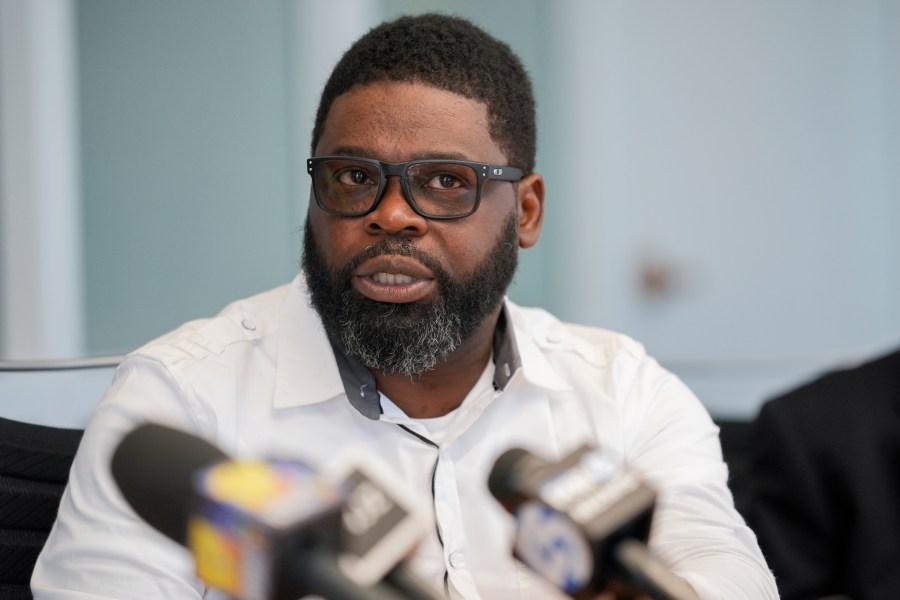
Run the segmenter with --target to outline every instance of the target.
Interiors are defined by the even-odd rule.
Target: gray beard
[[[304,250],[302,262],[308,283],[310,302],[320,315],[327,332],[342,344],[346,353],[355,357],[370,370],[414,376],[432,369],[443,359],[462,345],[491,312],[499,306],[515,272],[517,261],[517,218],[513,211],[493,249],[470,276],[454,282],[438,262],[419,250],[408,238],[396,239],[386,238],[371,246],[336,272],[328,268],[307,219],[304,235]],[[365,260],[383,254],[396,254],[414,257],[434,272],[439,292],[436,300],[402,304],[375,302],[361,295],[351,285],[353,271]]]
[[[382,335],[373,334],[373,326],[362,319],[349,320],[340,331],[340,340],[348,354],[356,357],[370,369],[382,372],[415,375],[433,369],[441,359],[458,348],[462,342],[462,325],[458,316],[451,313],[441,304],[433,307],[414,322],[385,326]]]

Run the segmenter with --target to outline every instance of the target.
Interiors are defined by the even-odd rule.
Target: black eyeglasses
[[[484,181],[491,179],[512,182],[518,181],[524,177],[523,171],[517,168],[466,161],[437,159],[390,163],[365,158],[343,157],[320,157],[308,159],[308,171],[311,177],[314,196],[318,206],[323,210],[336,215],[358,217],[372,212],[382,199],[388,176],[398,176],[406,199],[416,213],[430,219],[455,219],[472,215],[479,206]]]

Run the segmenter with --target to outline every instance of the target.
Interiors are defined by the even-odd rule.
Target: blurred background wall
[[[548,182],[546,227],[539,247],[526,252],[510,296],[519,303],[544,306],[565,319],[621,330],[644,342],[650,353],[688,382],[717,417],[750,417],[764,398],[829,367],[858,361],[900,344],[900,2],[893,0],[759,0],[744,2],[701,0],[492,0],[329,0],[0,0],[0,358],[41,359],[124,353],[190,319],[212,315],[232,300],[287,282],[298,270],[301,229],[309,195],[305,161],[318,93],[333,64],[357,36],[382,20],[403,13],[438,10],[468,17],[513,46],[534,78],[539,118],[538,167]]]

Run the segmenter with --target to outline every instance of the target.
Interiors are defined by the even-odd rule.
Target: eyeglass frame
[[[452,220],[470,216],[476,212],[480,205],[483,183],[488,180],[505,181],[515,183],[526,177],[522,169],[506,165],[494,165],[472,161],[448,159],[424,159],[393,163],[374,159],[351,156],[325,156],[307,158],[307,169],[312,181],[312,191],[318,207],[324,211],[334,215],[357,218],[369,214],[375,210],[383,199],[388,177],[397,176],[406,201],[416,214],[424,218],[434,220]],[[432,215],[425,212],[417,205],[409,186],[407,173],[410,166],[420,164],[450,164],[470,167],[475,171],[477,179],[475,202],[468,212],[458,215]],[[320,198],[316,183],[316,173],[320,164],[329,160],[348,160],[377,165],[381,175],[373,202],[369,208],[361,212],[343,212],[324,206]]]

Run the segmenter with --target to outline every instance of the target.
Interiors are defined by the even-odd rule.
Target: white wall
[[[189,319],[212,315],[228,302],[289,280],[298,268],[300,247],[298,201],[291,186],[292,173],[304,169],[293,153],[288,127],[287,10],[281,1],[212,0],[133,2],[114,0],[82,0],[77,3],[82,113],[88,331],[88,347],[97,354],[126,352]]]
[[[898,143],[887,127],[898,111],[885,92],[898,75],[889,63],[886,42],[900,30],[898,21],[886,27],[880,2],[789,2],[769,0],[750,3],[679,2],[558,2],[550,14],[551,36],[561,42],[554,50],[553,88],[559,93],[551,117],[561,126],[551,142],[557,149],[555,196],[567,204],[559,250],[563,271],[558,283],[560,311],[574,319],[621,330],[640,338],[659,359],[685,378],[718,413],[752,414],[760,398],[832,364],[856,360],[900,342],[900,324],[889,291],[897,259],[888,198],[897,198],[896,179],[887,159]],[[662,289],[645,286],[647,272],[668,281]]]

